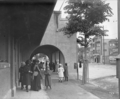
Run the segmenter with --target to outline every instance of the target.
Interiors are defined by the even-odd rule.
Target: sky
[[[118,38],[118,24],[117,15],[118,17],[117,8],[117,0],[106,0],[106,3],[109,3],[111,8],[112,8],[113,16],[109,18],[111,20],[109,22],[107,21],[100,25],[104,26],[104,29],[109,31],[106,33],[109,35],[104,38],[107,39],[114,39]],[[64,10],[63,9],[66,4],[65,5],[65,0],[58,0],[54,9],[54,11],[60,11],[58,10],[62,11],[62,16],[61,14],[62,18],[64,18],[66,17],[66,14],[64,14]]]

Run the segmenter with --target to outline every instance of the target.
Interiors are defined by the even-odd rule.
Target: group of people
[[[51,90],[51,81],[50,72],[51,74],[49,66],[49,61],[46,61],[45,64],[45,68],[44,70],[42,61],[40,64],[39,61],[40,60],[36,60],[30,61],[32,60],[27,60],[26,62],[22,62],[21,65],[20,69],[19,67],[20,77],[19,81],[21,84],[21,89],[24,89],[24,85],[25,86],[27,93],[29,90],[28,86],[30,86],[30,89],[35,91],[39,91],[41,88],[41,81],[43,78],[43,73],[45,76],[45,85],[47,90],[48,86]]]
[[[27,60],[26,62],[22,62],[21,65],[21,67],[19,69],[20,77],[19,81],[21,84],[21,89],[27,88],[26,89],[27,93],[29,90],[30,89],[35,91],[39,91],[41,88],[41,82],[43,79],[44,77],[44,82],[46,89],[50,88],[51,90],[51,74],[52,72],[50,68],[50,63],[49,61],[43,62],[39,62],[39,60]],[[59,82],[63,82],[63,80],[68,81],[68,67],[66,62],[64,66],[61,64],[60,63],[57,71],[58,71]],[[54,72],[55,72],[54,68],[53,71]],[[27,87],[30,86],[30,88]]]

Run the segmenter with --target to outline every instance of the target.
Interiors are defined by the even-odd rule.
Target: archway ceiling
[[[24,42],[30,42],[37,45],[41,43],[40,42],[42,38],[48,23],[54,7],[56,2],[56,0],[15,0],[4,0],[8,2],[1,2],[0,0],[0,33],[7,35],[11,35],[14,36],[15,40],[19,41],[23,43]],[[12,1],[14,2],[9,2]],[[27,46],[27,43],[26,44]]]
[[[39,53],[42,53],[46,55],[49,55],[59,50],[59,49],[53,46],[49,45],[44,45],[39,47],[35,50],[34,51],[31,56],[31,58],[35,55]]]

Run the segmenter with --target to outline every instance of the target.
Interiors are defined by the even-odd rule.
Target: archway
[[[60,63],[64,65],[65,63],[65,59],[63,53],[60,51],[61,50],[56,47],[52,45],[41,45],[43,46],[38,46],[31,54],[30,58],[31,60],[33,56],[39,53],[41,53],[49,57],[50,62],[53,63],[57,64]],[[58,66],[56,64],[55,70],[57,71]]]

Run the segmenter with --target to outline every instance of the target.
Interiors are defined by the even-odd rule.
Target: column
[[[15,76],[14,71],[14,40],[12,36],[11,39],[10,43],[11,45],[10,50],[11,54],[10,59],[10,70],[11,84],[11,96],[14,97],[14,92],[15,94],[14,89],[14,74]]]

